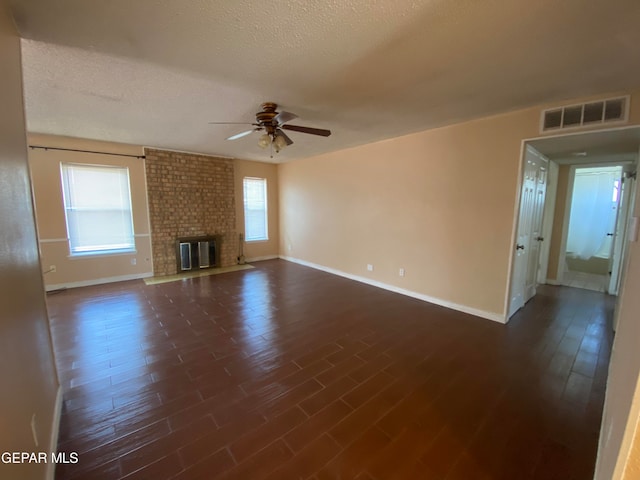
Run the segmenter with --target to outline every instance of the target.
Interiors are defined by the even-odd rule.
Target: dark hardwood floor
[[[65,396],[58,450],[79,453],[78,464],[58,465],[56,479],[299,479],[502,479],[587,480],[593,476],[611,342],[612,298],[600,293],[564,287],[540,287],[538,295],[505,326],[280,260],[257,263],[256,269],[150,286],[138,281],[69,290],[48,297],[54,345]]]

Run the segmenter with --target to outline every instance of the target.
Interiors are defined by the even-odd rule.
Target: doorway
[[[583,294],[596,295],[615,302],[613,317],[613,329],[616,333],[613,347],[610,369],[600,374],[607,377],[606,390],[599,439],[595,478],[610,478],[614,471],[620,474],[625,465],[638,417],[638,396],[636,386],[640,366],[637,345],[637,340],[640,327],[636,314],[640,304],[637,287],[640,282],[640,257],[637,245],[640,192],[637,188],[636,174],[640,147],[640,128],[636,126],[602,131],[534,139],[523,141],[523,147],[530,144],[550,159],[550,172],[554,165],[558,166],[558,182],[548,186],[557,185],[556,206],[548,210],[553,211],[553,225],[546,282],[543,277],[540,283],[561,284],[564,268],[558,260],[566,248],[566,240],[565,217],[569,214],[566,210],[570,169],[576,166],[593,166],[618,163],[624,165],[620,198],[619,217],[628,218],[629,222],[617,221],[614,239],[614,257],[618,251],[620,256],[618,272],[612,271],[611,282],[616,281],[619,286],[620,294],[617,298],[607,295],[574,288],[550,289],[569,295]],[[604,335],[613,335],[612,331],[608,329],[592,333],[596,342]],[[565,378],[563,391],[574,390],[576,384]],[[623,213],[625,207],[629,213]],[[515,259],[515,241],[513,249]]]
[[[568,205],[566,209],[569,213],[567,235],[563,259],[562,285],[610,293],[610,279],[613,269],[616,226],[618,220],[623,221],[620,211],[623,180],[623,167],[619,165],[608,165],[606,166],[576,166],[572,168],[572,187]],[[615,256],[617,263],[621,258]]]
[[[625,128],[569,134],[523,141],[523,159],[520,203],[514,242],[510,289],[507,308],[508,319],[535,295],[537,284],[565,285],[601,291],[616,295],[621,276],[626,246],[625,239],[629,208],[635,189],[635,174],[640,146],[640,127]],[[605,183],[611,181],[608,204],[602,203],[609,211],[597,217],[599,230],[604,230],[605,239],[592,236],[595,230],[579,231],[586,214],[581,208],[594,196],[594,191],[585,195],[598,173],[608,172]],[[576,172],[578,172],[578,192],[582,192],[581,201],[576,200],[573,216],[573,233],[569,242],[569,228]],[[532,183],[531,168],[532,154],[548,163],[543,173],[538,173]],[[541,190],[543,198],[543,209],[531,207],[537,203],[534,199]],[[544,178],[544,188],[540,189],[535,186],[539,178]],[[532,239],[540,240],[536,247],[532,249]],[[589,248],[581,244],[586,237]]]

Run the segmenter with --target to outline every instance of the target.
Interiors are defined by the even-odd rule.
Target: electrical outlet
[[[49,268],[49,272],[51,273],[55,273],[56,271],[56,265],[50,265]]]
[[[368,271],[372,271],[374,270],[374,266],[371,264],[367,264],[367,269]]]
[[[137,263],[137,259],[135,258],[131,258],[131,265],[136,265]]]
[[[399,271],[399,275],[400,277],[404,277],[405,275],[405,270],[404,268],[400,268]]]

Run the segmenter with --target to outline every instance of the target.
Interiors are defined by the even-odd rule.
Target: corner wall
[[[0,100],[3,110],[0,120],[0,246],[0,303],[2,310],[0,317],[0,376],[2,380],[0,391],[0,452],[42,451],[49,452],[55,449],[59,403],[59,387],[51,343],[37,240],[28,167],[21,71],[20,42],[5,2],[0,2],[0,49],[1,79]],[[48,464],[8,464],[0,463],[0,477],[15,480],[34,480],[46,478]],[[35,446],[31,426],[34,417],[39,444]]]

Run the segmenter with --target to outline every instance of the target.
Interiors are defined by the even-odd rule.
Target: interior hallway
[[[614,297],[583,289],[541,286],[537,295],[504,326],[281,260],[256,263],[256,269],[150,286],[136,281],[65,291],[48,297],[54,344],[65,398],[59,443],[60,451],[79,452],[79,464],[59,465],[56,479],[176,478],[275,479],[296,478],[329,479],[543,479],[582,480],[592,478],[612,339],[611,326]]]

